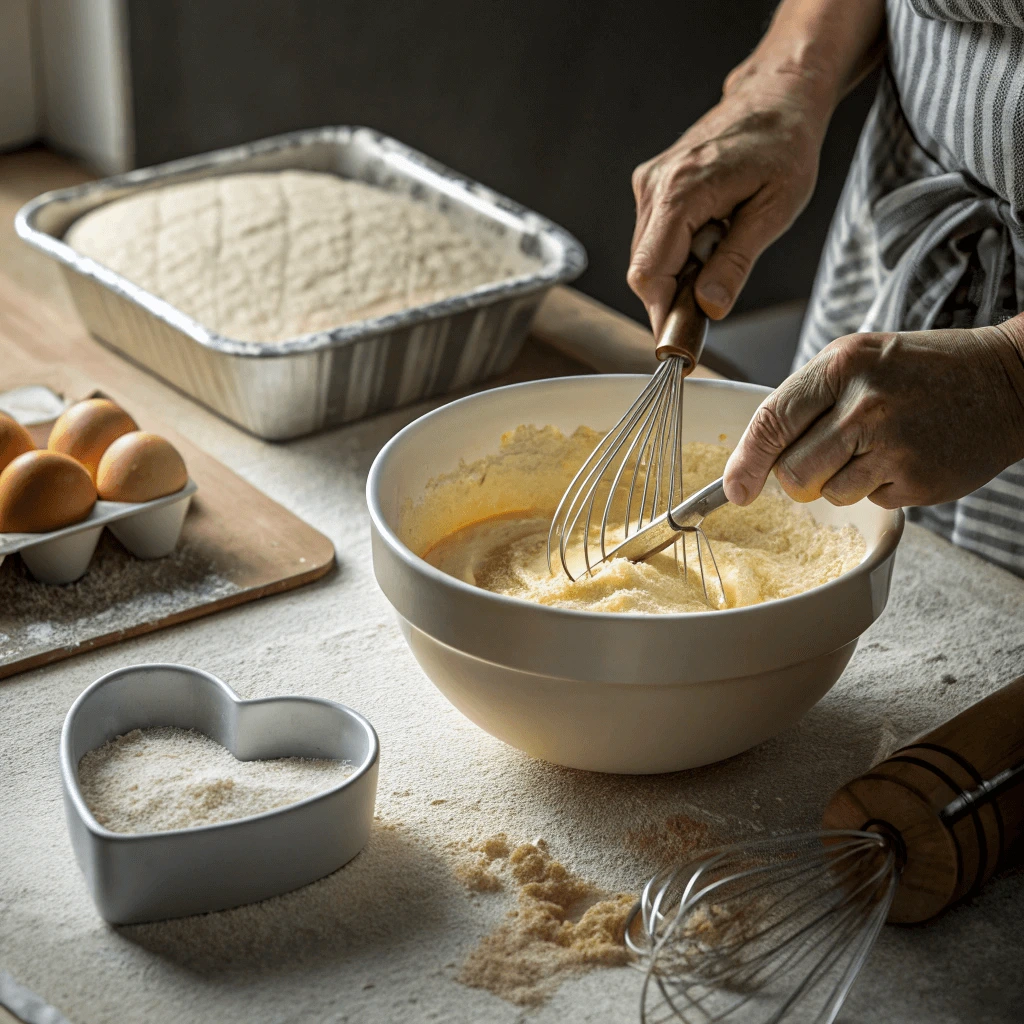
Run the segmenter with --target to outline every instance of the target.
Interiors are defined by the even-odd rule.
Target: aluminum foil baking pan
[[[341,126],[291,133],[41,195],[24,206],[14,218],[17,234],[60,263],[84,324],[97,338],[253,434],[271,440],[288,439],[450,391],[460,390],[505,370],[518,354],[537,306],[550,286],[575,279],[586,268],[586,253],[579,242],[556,224],[390,138],[370,129]],[[218,334],[61,241],[74,219],[105,203],[147,188],[231,173],[300,169],[334,173],[407,195],[446,213],[462,230],[501,242],[531,266],[524,274],[438,302],[273,344],[240,341]]]
[[[375,731],[365,718],[343,705],[321,698],[285,696],[243,701],[226,683],[203,671],[178,665],[151,664],[123,668],[101,677],[81,694],[67,714],[60,741],[60,760],[66,819],[74,852],[101,917],[119,925],[214,911],[257,901],[300,887],[336,870],[360,853],[369,836],[375,807],[379,746]],[[334,787],[298,802],[255,815],[202,826],[151,833],[116,833],[98,823],[81,795],[77,768],[83,754],[132,729],[169,726],[198,730],[223,745],[240,761],[294,756],[334,758],[351,762],[356,771]]]

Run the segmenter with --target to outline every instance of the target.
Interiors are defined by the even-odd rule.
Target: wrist
[[[770,95],[783,96],[800,104],[827,121],[838,103],[837,89],[834,73],[819,66],[805,47],[800,47],[789,41],[784,48],[774,45],[766,38],[749,57],[730,72],[723,86],[723,96],[748,88]]]
[[[886,40],[884,0],[863,0],[853,5],[846,0],[783,0],[777,8],[768,31],[749,58],[737,67],[726,80],[724,93],[754,82],[758,88],[783,92],[826,126],[839,102],[875,65],[883,52]]]
[[[997,337],[1001,340],[1008,371],[1013,376],[1016,383],[1024,382],[1024,313],[1018,315],[990,328],[980,328],[984,332],[991,332],[993,337]]]
[[[775,45],[766,38],[751,55],[730,73],[723,86],[723,97],[745,92],[751,93],[759,102],[776,101],[798,111],[805,125],[823,140],[829,122],[841,96],[834,74],[818,65],[807,48],[788,41],[784,48]]]
[[[990,343],[999,361],[1000,370],[1007,384],[1012,408],[1015,431],[1015,447],[1018,459],[1024,458],[1024,313],[997,325],[978,329],[979,333]]]

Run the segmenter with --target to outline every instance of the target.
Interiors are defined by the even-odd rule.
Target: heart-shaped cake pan
[[[303,886],[340,868],[360,851],[368,839],[374,813],[380,743],[370,723],[358,713],[330,700],[295,695],[243,701],[227,684],[205,672],[179,665],[153,664],[123,668],[103,676],[80,695],[66,717],[59,746],[66,818],[75,855],[101,916],[113,924],[137,923],[219,910],[254,902]],[[171,726],[196,730],[217,741],[241,761],[294,756],[348,760],[356,770],[338,785],[301,801],[253,816],[179,830],[145,833],[114,833],[99,824],[85,803],[78,782],[78,765],[83,754],[132,729]]]

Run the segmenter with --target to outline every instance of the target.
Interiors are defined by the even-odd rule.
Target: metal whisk
[[[669,1021],[782,1020],[789,1010],[812,1008],[808,1020],[831,1021],[858,973],[888,913],[896,887],[897,855],[881,834],[838,831],[744,844],[708,854],[699,862],[659,874],[649,881],[635,912],[642,917],[644,944],[630,943],[648,962],[642,1000],[644,1021],[653,1024]]]
[[[931,918],[987,881],[1015,840],[1024,834],[1024,680],[1023,676],[896,753],[837,792],[825,811],[822,831],[725,847],[657,875],[647,884],[627,926],[626,940],[646,969],[640,1012],[644,1024],[809,1021],[833,1024],[884,923],[918,923]]]
[[[677,293],[656,346],[660,367],[622,419],[605,435],[569,485],[555,513],[548,536],[547,555],[549,570],[555,571],[554,553],[557,549],[561,567],[571,580],[593,572],[597,565],[616,554],[639,561],[671,545],[679,562],[679,540],[682,536],[682,572],[688,576],[687,536],[693,534],[704,599],[711,604],[705,573],[705,550],[724,602],[721,577],[708,540],[699,524],[683,526],[675,524],[668,514],[684,501],[682,431],[684,380],[697,366],[707,332],[707,317],[696,302],[693,287],[700,269],[724,234],[724,226],[712,221],[694,236],[690,257],[679,276]],[[625,542],[660,522],[671,529],[667,543],[662,536],[647,549],[635,542],[628,551],[621,545],[611,550],[613,537]],[[582,568],[570,568],[569,549],[578,544],[582,554]]]

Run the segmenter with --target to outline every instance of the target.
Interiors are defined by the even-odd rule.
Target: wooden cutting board
[[[71,401],[99,393],[115,399],[134,416],[141,428],[163,435],[179,450],[198,489],[187,516],[178,551],[188,550],[191,566],[203,566],[204,580],[216,579],[215,594],[191,577],[175,585],[180,593],[174,610],[150,619],[144,614],[144,600],[128,604],[127,619],[120,619],[115,628],[99,624],[76,631],[73,645],[57,631],[51,644],[43,640],[8,638],[8,657],[0,656],[0,678],[86,651],[296,587],[324,576],[334,566],[334,550],[330,540],[141,408],[134,408],[131,398],[94,381],[76,370],[33,359],[10,337],[16,330],[9,318],[0,320],[0,379],[4,390],[28,384],[42,384]],[[47,429],[37,432],[37,441],[42,441]],[[67,595],[59,599],[66,609]],[[0,608],[0,625],[5,611]]]

